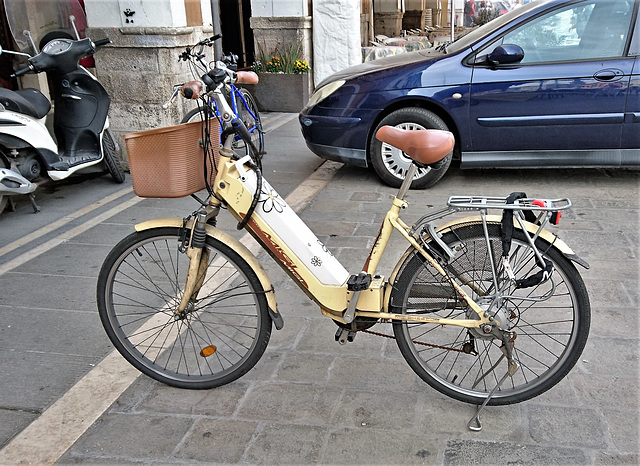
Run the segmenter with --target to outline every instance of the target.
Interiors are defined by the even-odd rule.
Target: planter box
[[[275,112],[284,112],[297,113],[301,111],[308,101],[310,97],[310,74],[289,74],[267,73],[259,73],[259,83],[255,85],[244,85],[244,87],[251,92],[255,99],[260,111]]]

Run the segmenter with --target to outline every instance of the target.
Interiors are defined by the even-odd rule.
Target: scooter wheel
[[[104,161],[109,172],[116,183],[123,183],[125,179],[125,173],[115,155],[115,143],[109,131],[105,131],[102,142]]]

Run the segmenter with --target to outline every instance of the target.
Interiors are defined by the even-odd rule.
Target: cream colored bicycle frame
[[[322,283],[308,266],[300,260],[288,246],[261,217],[253,215],[247,225],[247,230],[262,245],[309,297],[319,305],[323,314],[339,322],[344,322],[342,315],[348,306],[353,294],[347,287],[346,283],[340,286],[328,286]],[[453,284],[457,292],[478,315],[478,319],[451,319],[389,313],[388,308],[391,286],[381,277],[375,277],[367,290],[361,292],[357,304],[356,316],[399,320],[465,327],[477,327],[491,323],[483,309],[469,297],[467,293],[457,284]],[[399,212],[408,206],[406,201],[394,197],[391,207],[386,215],[377,238],[362,269],[373,277],[393,231],[397,230],[439,273],[446,277],[446,273],[436,260],[431,257],[410,233],[411,228],[399,218]],[[221,154],[214,189],[215,195],[225,202],[227,209],[239,220],[243,219],[250,206],[253,195],[246,187],[238,170],[235,162]],[[495,319],[491,324],[500,325]]]

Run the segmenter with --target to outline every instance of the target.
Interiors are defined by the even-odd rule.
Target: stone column
[[[187,110],[196,105],[181,98],[176,99],[173,106],[167,109],[161,108],[172,93],[173,85],[194,79],[185,63],[178,63],[178,56],[187,47],[212,34],[212,26],[203,26],[202,21],[211,23],[210,0],[139,0],[135,3],[127,0],[85,0],[88,25],[87,36],[95,40],[107,37],[114,43],[101,49],[95,56],[97,76],[109,93],[112,100],[109,115],[111,128],[120,147],[119,157],[124,165],[128,165],[123,135],[131,132],[178,124]],[[186,24],[195,21],[201,24],[190,26]]]
[[[97,77],[111,95],[110,126],[121,148],[120,159],[127,164],[126,153],[122,136],[126,133],[178,124],[188,109],[195,107],[194,103],[178,97],[167,110],[161,107],[169,98],[175,85],[194,79],[185,62],[178,62],[178,57],[186,47],[194,44],[213,31],[210,27],[185,27],[181,28],[91,28],[87,31],[89,37],[98,38],[109,37],[114,43],[99,51],[95,56]]]

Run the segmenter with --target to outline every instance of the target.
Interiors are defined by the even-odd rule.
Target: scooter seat
[[[4,106],[6,110],[17,112],[31,116],[40,119],[47,115],[51,108],[50,102],[39,90],[30,88],[16,91],[0,88],[0,105]]]

